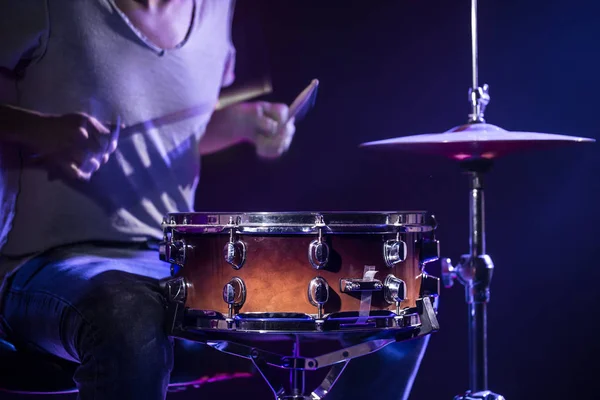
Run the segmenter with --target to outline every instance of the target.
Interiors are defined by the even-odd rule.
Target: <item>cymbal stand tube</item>
[[[490,298],[490,287],[494,266],[490,256],[486,254],[485,237],[485,218],[484,185],[483,181],[484,175],[492,167],[492,160],[481,160],[465,161],[462,166],[466,169],[470,180],[469,212],[470,216],[470,254],[463,255],[459,264],[454,268],[450,268],[455,277],[464,285],[466,301],[468,305],[469,378],[470,389],[464,396],[456,396],[454,400],[504,400],[503,396],[488,391],[487,328],[487,304]]]
[[[489,86],[485,83],[483,87],[479,87],[478,60],[478,35],[477,10],[478,0],[471,0],[471,33],[472,67],[472,86],[469,90],[469,99],[471,106],[471,115],[470,113],[468,123],[484,123],[485,121],[484,117],[485,109],[490,100],[489,92]]]
[[[486,389],[488,384],[487,373],[487,303],[489,299],[489,281],[492,275],[490,270],[489,277],[485,277],[487,282],[471,279],[466,288],[466,298],[468,303],[469,345],[470,388],[474,392]],[[485,241],[484,198],[483,177],[481,173],[476,171],[470,171],[470,178],[470,252],[471,260],[475,260],[481,255],[485,255]],[[477,275],[475,270],[473,275]],[[473,264],[472,267],[478,268]]]

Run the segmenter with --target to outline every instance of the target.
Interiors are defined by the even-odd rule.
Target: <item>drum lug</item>
[[[383,246],[384,258],[386,265],[391,268],[397,264],[406,260],[407,254],[407,246],[405,242],[400,240],[399,233],[395,239],[385,241]]]
[[[160,281],[159,284],[168,302],[173,302],[183,304],[185,304],[187,297],[187,292],[188,284],[185,278],[181,277],[175,278],[170,278]]]
[[[323,239],[322,231],[323,230],[319,229],[319,237],[311,242],[309,246],[308,252],[308,256],[310,264],[317,270],[322,269],[326,266],[329,259],[329,254],[330,252],[329,247]]]
[[[398,278],[391,274],[389,274],[384,281],[384,298],[388,303],[396,305],[396,314],[400,316],[400,304],[406,297],[406,285],[404,281]]]
[[[232,266],[235,270],[239,270],[244,264],[246,260],[247,249],[246,245],[243,241],[239,240],[234,240],[234,231],[233,227],[230,231],[230,238],[228,243],[224,246],[223,253],[225,261]]]
[[[167,262],[180,266],[184,266],[186,261],[187,252],[191,246],[187,245],[183,239],[172,241],[165,241],[160,243],[159,247],[159,251],[160,259]]]
[[[317,319],[323,319],[323,307],[325,303],[329,300],[329,286],[327,282],[324,278],[320,277],[314,277],[310,282],[308,288],[308,298],[310,303],[314,306],[318,308],[318,314]]]
[[[167,278],[159,281],[159,286],[166,300],[165,321],[165,327],[168,333],[170,334],[183,325],[183,314],[185,307],[189,285],[186,279],[182,277],[178,277],[176,278]]]
[[[238,309],[242,307],[246,300],[246,292],[247,294],[246,286],[243,280],[238,277],[234,277],[224,286],[223,291],[223,298],[224,302],[228,304],[229,309],[228,314],[229,319],[233,318],[234,309]]]

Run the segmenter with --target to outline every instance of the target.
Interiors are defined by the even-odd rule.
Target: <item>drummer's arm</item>
[[[200,152],[203,155],[212,154],[238,144],[251,141],[244,129],[235,128],[238,124],[236,120],[240,119],[240,110],[235,110],[241,106],[239,103],[238,105],[228,107],[223,109],[215,110],[212,116],[204,134],[199,144]]]
[[[205,133],[199,144],[200,151],[202,155],[214,153],[240,143],[250,143],[256,145],[259,152],[265,138],[277,140],[293,132],[294,126],[292,121],[286,125],[281,123],[287,120],[288,106],[284,104],[258,101],[259,102],[245,102],[232,105],[214,112],[208,125]]]

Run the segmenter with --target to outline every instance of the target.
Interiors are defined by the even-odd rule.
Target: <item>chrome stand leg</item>
[[[324,398],[331,390],[345,369],[349,362],[350,361],[344,361],[346,362],[339,363],[332,366],[328,374],[325,378],[319,387],[312,392],[310,399],[313,400],[320,400]]]
[[[175,337],[202,342],[223,353],[251,360],[255,367],[271,390],[275,400],[322,400],[329,394],[348,364],[350,360],[377,352],[389,344],[417,338],[431,334],[440,328],[430,295],[416,300],[416,306],[412,312],[406,315],[407,319],[403,322],[393,319],[400,329],[381,330],[382,335],[377,335],[373,332],[373,337],[363,338],[356,344],[313,357],[304,357],[300,355],[299,348],[303,333],[296,333],[295,347],[289,356],[275,353],[224,338],[222,333],[218,332],[211,338],[207,337],[207,332],[204,327],[195,332],[193,325],[178,324],[178,330],[169,332]],[[319,386],[307,395],[305,376],[306,371],[314,371],[330,366],[329,372]],[[277,371],[281,371],[282,368],[290,371],[289,386]],[[413,321],[417,314],[419,322]],[[200,318],[196,315],[194,319]],[[395,318],[404,318],[400,316]]]
[[[291,369],[290,372],[291,375],[290,390],[288,394],[282,385],[276,385],[277,379],[267,369],[268,365],[258,359],[252,359],[253,363],[271,390],[274,395],[275,400],[323,400],[331,390],[345,369],[350,360],[335,364],[331,367],[329,372],[321,384],[310,394],[305,394],[305,370],[299,369]]]

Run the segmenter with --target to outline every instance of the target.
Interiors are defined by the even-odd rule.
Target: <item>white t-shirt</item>
[[[200,156],[198,145],[216,104],[221,87],[232,83],[235,51],[230,38],[233,3],[229,0],[195,0],[193,20],[188,36],[176,49],[163,51],[138,33],[111,0],[0,0],[0,66],[18,73],[15,106],[55,114],[86,112],[103,121],[116,121],[118,116],[125,125],[137,127],[121,134],[118,148],[109,161],[87,182],[49,180],[47,171],[15,149],[0,149],[0,249],[2,256],[23,257],[58,246],[87,241],[137,241],[163,237],[159,224],[168,212],[191,211],[200,172]],[[192,109],[192,116],[161,119],[164,115]]]

